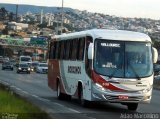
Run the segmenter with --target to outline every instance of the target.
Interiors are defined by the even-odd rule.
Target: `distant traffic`
[[[0,63],[2,63],[2,67],[0,68],[3,70],[7,70],[5,71],[9,70],[13,71],[14,70],[18,73],[25,73],[30,74],[32,72],[40,73],[44,73],[44,74],[48,73],[48,66],[47,61],[39,62],[41,61],[32,61],[32,57],[28,56],[24,56],[24,55],[16,59],[12,58],[4,57],[0,56]]]

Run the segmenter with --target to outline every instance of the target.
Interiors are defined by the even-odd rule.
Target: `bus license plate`
[[[128,96],[121,95],[120,94],[119,99],[123,100],[127,100],[128,98]]]

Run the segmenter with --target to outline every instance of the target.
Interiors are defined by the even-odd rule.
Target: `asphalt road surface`
[[[116,119],[125,118],[127,119],[132,118],[130,119],[136,118],[141,119],[146,118],[146,119],[150,118],[155,119],[160,118],[160,91],[156,90],[153,90],[153,96],[150,104],[140,104],[136,112],[129,111],[126,106],[120,104],[106,103],[92,103],[92,105],[88,108],[81,107],[77,100],[75,99],[70,100],[72,101],[62,101],[57,99],[56,96],[56,92],[53,91],[48,87],[47,76],[46,74],[39,74],[32,72],[34,73],[28,74],[17,74],[15,70],[13,71],[5,70],[1,70],[1,64],[0,67],[0,83],[2,83],[9,86],[11,90],[15,90],[14,91],[41,108],[43,110],[47,112],[52,118],[57,119]]]

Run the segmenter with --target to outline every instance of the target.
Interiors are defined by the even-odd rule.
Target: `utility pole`
[[[16,6],[16,23],[18,20],[18,3]]]
[[[43,9],[42,7],[41,12],[40,24],[43,24]]]
[[[63,31],[63,16],[64,18],[63,13],[64,15],[63,11],[64,13],[63,8],[63,0],[62,1],[62,6],[61,13],[62,17],[61,22],[61,35]]]

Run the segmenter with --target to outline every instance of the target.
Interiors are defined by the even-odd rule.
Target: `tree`
[[[13,12],[10,12],[9,15],[9,21],[13,21],[14,20],[14,16]]]
[[[3,6],[0,10],[0,12],[1,20],[5,20],[8,15],[8,12]]]

